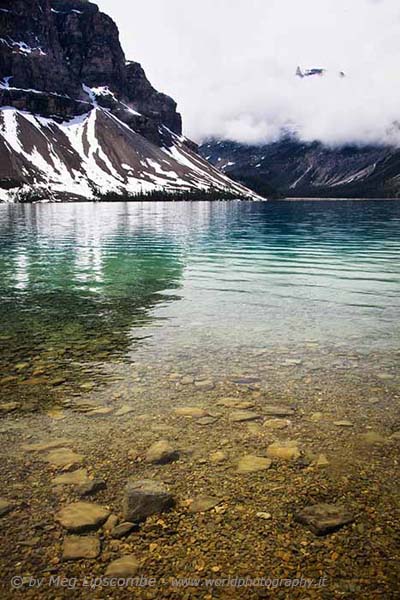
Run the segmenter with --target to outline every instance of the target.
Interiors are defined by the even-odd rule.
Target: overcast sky
[[[154,86],[174,97],[183,116],[185,133],[197,141],[212,137],[255,143],[277,139],[285,128],[295,129],[303,140],[319,139],[330,144],[349,142],[400,142],[400,134],[393,122],[400,119],[400,0],[96,0],[101,9],[111,15],[118,24],[126,56],[141,63]],[[303,68],[323,67],[329,70],[325,78],[298,78],[294,75],[298,64]],[[346,73],[345,79],[338,76],[339,70]]]

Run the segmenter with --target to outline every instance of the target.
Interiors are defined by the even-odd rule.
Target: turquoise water
[[[194,357],[205,350],[211,360],[229,348],[230,353],[247,348],[269,348],[312,343],[364,352],[400,348],[400,203],[395,201],[303,201],[293,202],[142,203],[15,205],[0,205],[0,323],[2,375],[10,375],[10,365],[25,359],[37,362],[87,360],[135,359],[135,353],[183,350]]]

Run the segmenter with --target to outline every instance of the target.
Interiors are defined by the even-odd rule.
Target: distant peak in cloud
[[[317,76],[321,77],[326,76],[327,72],[328,73],[327,69],[316,67],[305,69],[303,70],[299,65],[296,70],[296,76],[301,78]],[[344,78],[346,75],[344,71],[339,71],[337,74],[339,77]]]
[[[177,99],[186,134],[198,142],[210,138],[229,139],[243,143],[260,144],[278,139],[285,130],[295,131],[298,137],[305,141],[319,140],[329,145],[339,145],[347,143],[400,145],[400,131],[394,124],[400,120],[400,70],[398,66],[400,51],[400,8],[398,0],[283,0],[201,0],[160,0],[132,5],[112,0],[98,0],[101,8],[110,12],[119,24],[128,58],[139,57],[155,86]]]

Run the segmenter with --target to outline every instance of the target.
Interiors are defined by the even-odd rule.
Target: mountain
[[[0,192],[0,200],[63,199],[91,199],[165,192],[178,195],[203,192],[225,196],[256,197],[254,193],[232,181],[201,158],[194,143],[182,136],[182,124],[175,100],[153,88],[139,63],[126,60],[119,41],[119,32],[112,19],[87,0],[0,0]]]
[[[295,138],[287,136],[276,142],[257,146],[244,145],[235,142],[214,140],[204,143],[200,148],[201,154],[224,173],[250,187],[258,193],[269,196],[306,197],[376,197],[400,197],[400,151],[395,148],[383,146],[356,146],[352,145],[330,148],[318,142],[310,143],[303,143]]]

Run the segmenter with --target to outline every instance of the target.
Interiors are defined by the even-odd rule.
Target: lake
[[[154,578],[158,585],[144,594],[151,599],[177,594],[173,577],[250,577],[245,597],[260,598],[258,578],[287,581],[309,578],[318,597],[392,597],[399,584],[400,488],[398,474],[400,434],[399,410],[400,356],[400,203],[395,201],[282,201],[261,203],[239,202],[0,205],[0,452],[0,476],[6,497],[0,504],[8,513],[2,520],[3,573],[9,580],[23,563],[25,573],[76,577],[105,575],[105,563],[132,552],[142,566],[140,574]],[[101,530],[102,559],[63,563],[66,539],[63,511],[74,511],[75,501],[84,498],[92,504],[81,506],[86,520],[95,503],[111,511],[115,523],[122,519],[122,532]],[[152,515],[131,531],[130,521],[137,518],[126,511],[132,482],[168,493],[173,510]],[[280,598],[303,598],[306,592],[302,588],[270,592]],[[185,597],[197,592],[189,584]],[[228,597],[236,597],[233,583]]]
[[[400,203],[393,201],[318,201],[289,202],[145,203],[0,205],[0,319],[3,350],[1,354],[4,376],[12,375],[14,366],[35,355],[47,354],[64,369],[67,361],[77,358],[91,361],[132,358],[143,352],[150,361],[153,354],[183,355],[190,363],[205,355],[221,369],[228,355],[245,356],[248,350],[292,348],[300,361],[313,344],[333,358],[337,352],[364,353],[399,349],[400,336]]]

